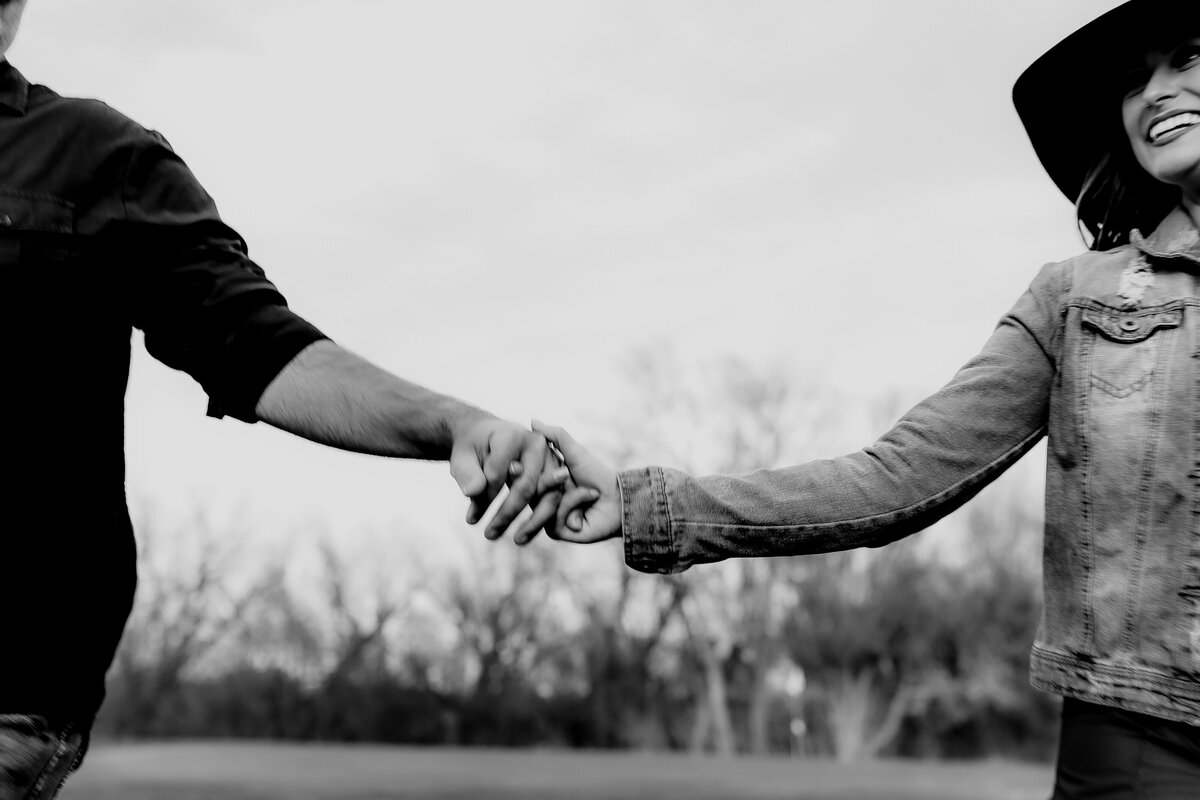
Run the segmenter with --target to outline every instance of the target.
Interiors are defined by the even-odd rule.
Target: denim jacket
[[[1200,726],[1200,238],[1187,213],[1177,208],[1149,238],[1134,232],[1131,245],[1046,265],[981,350],[946,386],[911,410],[873,445],[846,456],[739,476],[696,477],[654,466],[620,473],[626,563],[641,571],[670,573],[731,557],[781,556],[880,546],[927,527],[968,500],[1048,434],[1044,567],[1045,606],[1032,654],[1031,680],[1039,689]]]

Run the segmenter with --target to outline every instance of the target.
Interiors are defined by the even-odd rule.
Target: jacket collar
[[[1172,258],[1183,257],[1200,264],[1200,233],[1188,214],[1182,207],[1176,207],[1159,225],[1155,231],[1147,237],[1137,230],[1131,231],[1130,240],[1132,245],[1146,255],[1161,258]]]
[[[29,90],[29,83],[20,72],[5,59],[0,59],[0,113],[9,112],[18,115],[24,115],[27,106]]]

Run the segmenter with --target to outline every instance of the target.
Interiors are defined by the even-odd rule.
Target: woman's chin
[[[1154,178],[1160,182],[1179,187],[1187,194],[1193,195],[1200,191],[1200,129],[1184,139],[1181,139],[1166,146],[1142,152],[1139,159],[1144,169]]]

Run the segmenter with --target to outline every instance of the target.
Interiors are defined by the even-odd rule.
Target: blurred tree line
[[[883,548],[798,558],[731,561],[668,577],[637,574],[624,568],[619,542],[577,549],[540,540],[527,548],[481,543],[451,567],[397,569],[377,552],[355,553],[328,540],[271,560],[245,558],[237,531],[199,515],[174,529],[161,529],[152,518],[139,522],[141,580],[137,605],[109,680],[109,698],[97,724],[96,735],[116,737],[230,737],[465,745],[676,749],[727,755],[781,753],[849,760],[879,756],[1048,758],[1053,748],[1058,704],[1027,685],[1028,652],[1040,611],[1041,494],[1036,474],[1024,463],[935,529]],[[839,454],[871,440],[904,410],[894,397],[860,407],[818,385],[803,388],[780,371],[728,360],[686,371],[667,358],[644,355],[631,360],[629,410],[610,429],[609,458],[621,465],[663,463],[696,472],[743,472]]]

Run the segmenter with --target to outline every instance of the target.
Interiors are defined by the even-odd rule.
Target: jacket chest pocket
[[[36,268],[44,264],[60,263],[69,259],[75,254],[77,248],[74,207],[70,202],[54,196],[0,188],[0,261],[7,270],[15,266]]]
[[[1128,397],[1142,391],[1150,384],[1164,348],[1170,346],[1172,333],[1182,322],[1183,308],[1179,307],[1132,311],[1088,308],[1083,310],[1082,325],[1092,334],[1089,338],[1089,378],[1092,386],[1109,395],[1119,398]]]

